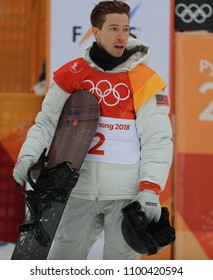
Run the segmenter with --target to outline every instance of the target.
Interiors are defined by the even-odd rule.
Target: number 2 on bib
[[[99,139],[97,143],[91,148],[89,149],[88,154],[104,155],[104,150],[99,149],[103,144],[105,140],[105,136],[102,133],[96,132],[95,137],[97,137]]]

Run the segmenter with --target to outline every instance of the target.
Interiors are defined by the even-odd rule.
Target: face
[[[96,39],[97,44],[101,47],[105,49],[106,52],[115,57],[121,57],[123,53],[127,43],[129,36],[129,29],[130,31],[129,23],[129,19],[127,15],[125,14],[117,14],[113,13],[111,14],[107,14],[106,16],[106,20],[103,25],[101,29],[99,29],[95,27],[93,27],[93,34]]]

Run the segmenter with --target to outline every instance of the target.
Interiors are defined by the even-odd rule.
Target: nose
[[[125,37],[125,32],[123,30],[119,30],[117,36],[117,38],[121,40],[124,39],[125,39],[126,35]]]

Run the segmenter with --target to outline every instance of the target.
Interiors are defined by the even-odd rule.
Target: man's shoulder
[[[68,62],[60,67],[60,68],[53,73],[53,79],[57,84],[60,87],[65,91],[69,93],[73,92],[75,90],[79,89],[81,86],[82,81],[84,78],[88,65],[84,59],[80,57]]]
[[[140,63],[138,64],[132,68],[129,72],[133,73],[135,72],[139,73],[144,72],[142,73],[146,72],[151,74],[152,72],[152,74],[156,72],[150,67],[146,64]]]
[[[79,58],[76,58],[67,62],[60,67],[55,71],[54,72],[54,76],[57,72],[61,71],[59,72],[64,71],[62,72],[69,70],[67,71],[75,72],[79,70],[80,68],[81,70],[83,66],[87,65],[86,61],[81,57],[77,57]]]

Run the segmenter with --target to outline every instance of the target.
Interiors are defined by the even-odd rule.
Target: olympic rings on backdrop
[[[193,21],[194,21],[199,24],[203,23],[212,15],[213,11],[212,7],[208,4],[203,4],[200,6],[194,3],[192,3],[189,5],[188,6],[182,3],[180,3],[176,5],[175,12],[177,16],[181,18],[184,23],[190,23]]]

